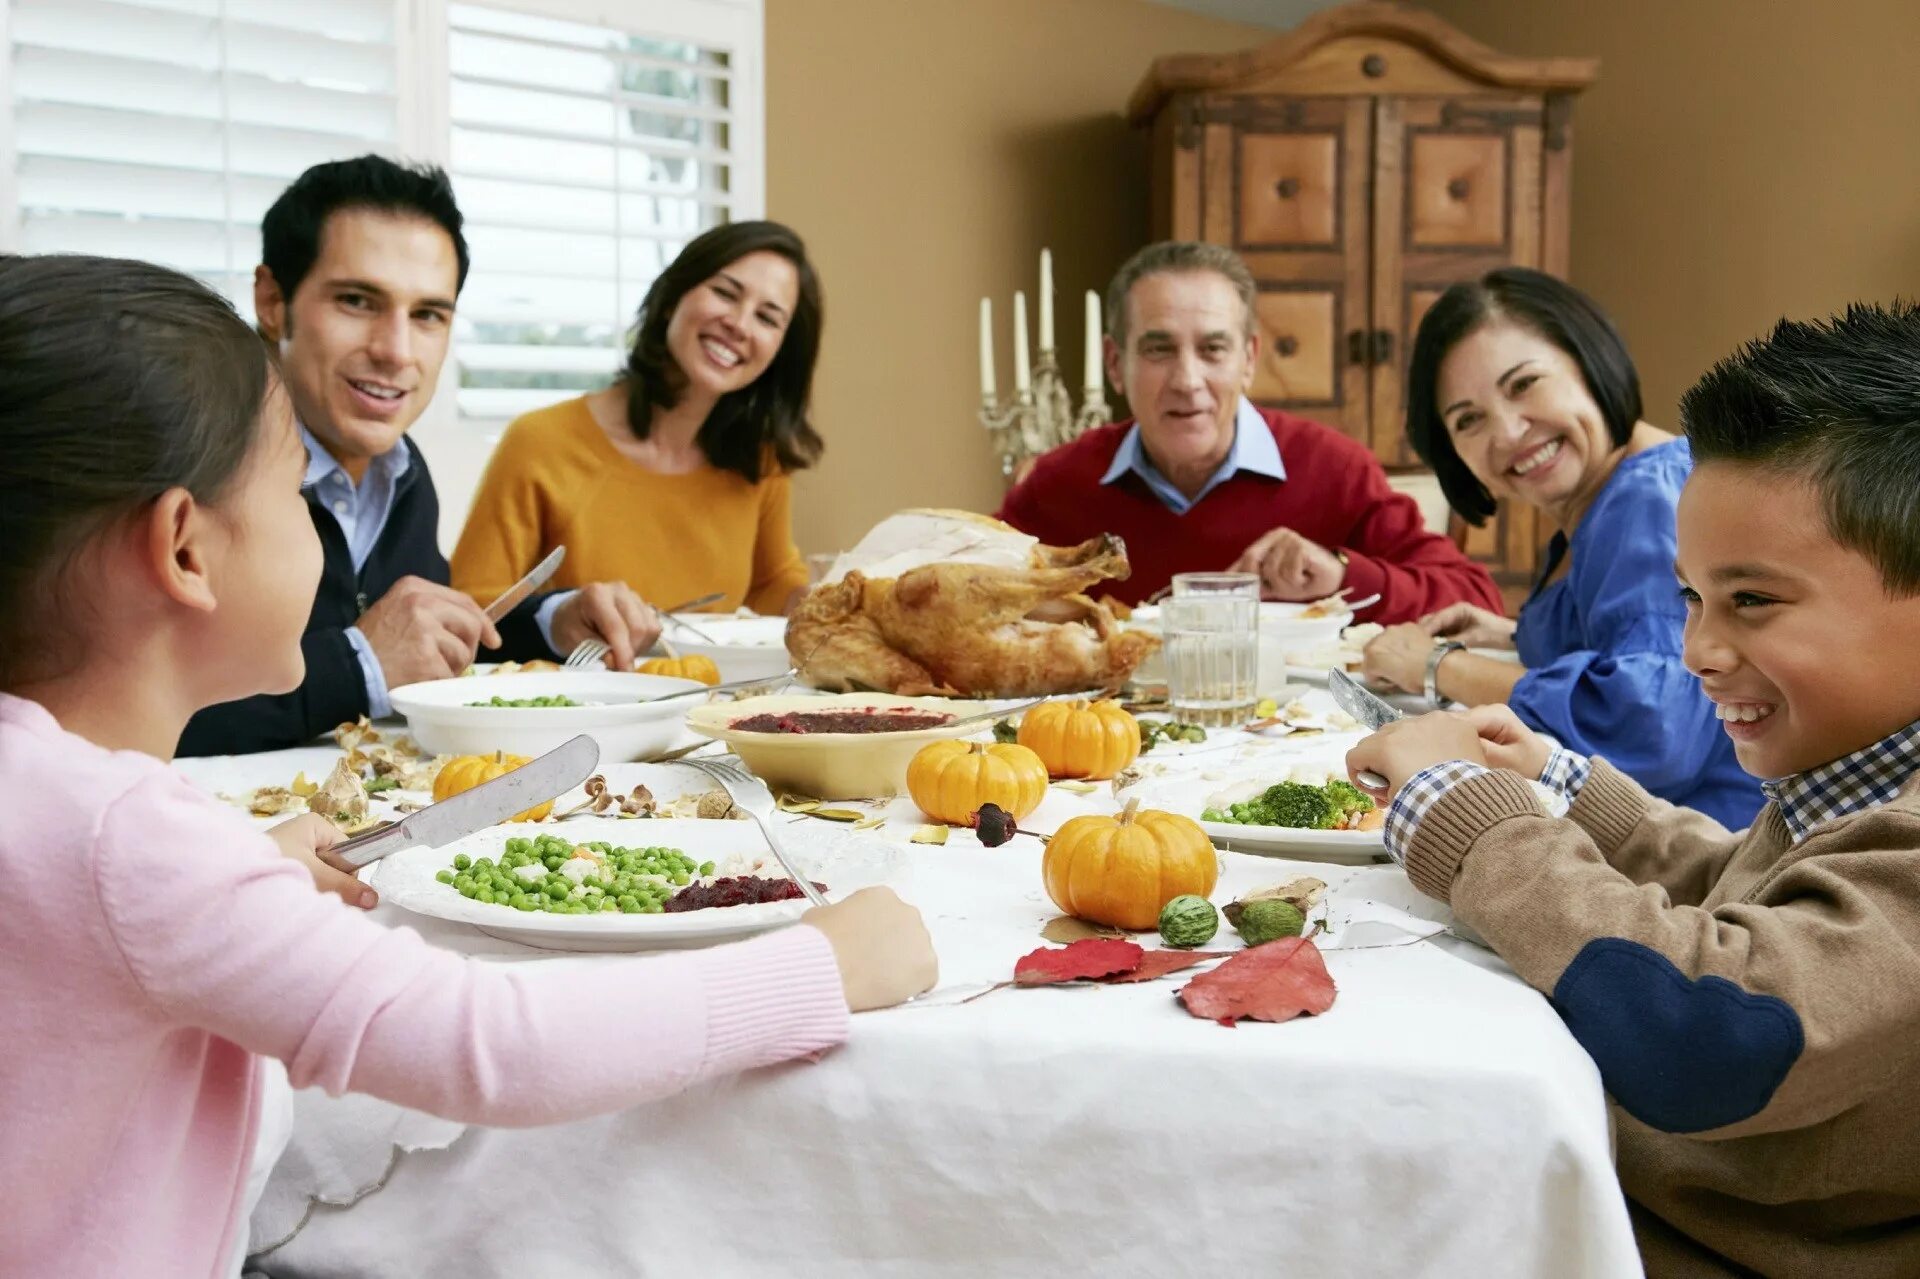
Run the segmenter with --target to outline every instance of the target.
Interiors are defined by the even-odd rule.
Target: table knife
[[[1328,689],[1338,706],[1372,731],[1377,731],[1386,724],[1404,718],[1402,712],[1368,690],[1341,669],[1335,668],[1329,671]],[[1389,784],[1386,778],[1369,770],[1363,770],[1355,776],[1362,786],[1380,792],[1388,791]]]
[[[437,848],[547,802],[589,779],[599,763],[600,749],[595,739],[583,734],[504,775],[413,812],[391,825],[333,846],[327,852],[356,869],[414,844]]]
[[[557,547],[543,559],[526,575],[486,607],[484,611],[489,620],[497,622],[550,579],[565,558],[566,548],[562,545]]]

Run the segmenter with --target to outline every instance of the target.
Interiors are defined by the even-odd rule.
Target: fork
[[[685,757],[672,762],[705,774],[720,785],[735,805],[754,820],[783,869],[815,907],[827,905],[827,900],[808,878],[801,874],[778,839],[773,819],[775,807],[771,790],[729,757]]]
[[[590,638],[581,641],[563,662],[563,669],[584,669],[600,665],[604,657],[610,650],[610,646],[601,640]]]

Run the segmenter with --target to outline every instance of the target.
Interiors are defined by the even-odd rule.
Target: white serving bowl
[[[937,698],[913,698],[877,693],[831,695],[774,695],[700,706],[688,715],[690,730],[726,743],[771,790],[827,800],[881,798],[906,793],[906,770],[915,754],[929,742],[979,731],[985,725],[937,726],[900,732],[787,734],[736,730],[730,726],[738,720],[763,713],[820,712],[869,708],[915,710],[952,714],[956,719],[982,712],[983,703]]]
[[[691,614],[686,619],[714,641],[702,640],[684,627],[668,622],[662,635],[683,655],[709,657],[717,666],[722,682],[771,678],[781,675],[792,666],[785,644],[786,618],[780,617],[747,616],[731,617]]]
[[[496,752],[536,756],[584,733],[599,742],[603,762],[631,761],[661,754],[680,742],[686,713],[698,702],[693,698],[648,705],[640,700],[703,687],[694,681],[651,675],[588,670],[457,678],[409,684],[391,691],[393,708],[407,719],[409,732],[422,747],[437,754],[476,754]],[[471,706],[496,696],[517,699],[562,695],[587,704],[579,707],[519,708]]]
[[[1287,653],[1312,651],[1338,644],[1342,630],[1353,623],[1353,614],[1348,610],[1322,617],[1304,617],[1308,604],[1263,601],[1259,606],[1258,678],[1262,692],[1270,691],[1287,682]],[[1150,655],[1133,676],[1141,684],[1163,684],[1167,679],[1163,648]],[[1136,607],[1128,624],[1161,635],[1159,605]]]

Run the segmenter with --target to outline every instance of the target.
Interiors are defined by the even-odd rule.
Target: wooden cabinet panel
[[[1371,106],[1362,98],[1221,97],[1204,98],[1190,107],[1200,164],[1198,223],[1206,240],[1235,247],[1260,285],[1255,312],[1263,343],[1250,396],[1258,404],[1306,414],[1366,442],[1372,425],[1363,348],[1350,339],[1364,338],[1369,308],[1367,262],[1372,174]]]
[[[1450,135],[1416,132],[1408,139],[1406,243],[1413,249],[1477,247],[1500,248],[1507,244],[1510,195],[1507,179],[1507,151],[1511,138],[1505,134]]]
[[[1538,94],[1463,98],[1380,98],[1375,102],[1375,192],[1371,313],[1376,335],[1370,385],[1371,439],[1377,457],[1388,466],[1410,466],[1419,463],[1405,439],[1406,367],[1419,320],[1446,286],[1507,264],[1539,266],[1541,238],[1539,191],[1545,102]]]
[[[1241,134],[1238,138],[1238,196],[1236,242],[1240,247],[1342,249],[1339,173],[1342,161],[1338,128],[1315,134]]]
[[[1256,325],[1261,337],[1261,347],[1250,397],[1257,402],[1277,403],[1304,408],[1319,405],[1338,405],[1339,358],[1337,350],[1342,298],[1337,290],[1310,286],[1292,287],[1262,286],[1255,308]]]

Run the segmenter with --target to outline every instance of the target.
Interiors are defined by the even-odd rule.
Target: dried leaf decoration
[[[1016,986],[1032,986],[1092,979],[1130,972],[1139,967],[1145,951],[1135,942],[1106,938],[1091,938],[1077,941],[1063,948],[1040,948],[1022,957],[1016,964],[1014,978]]]
[[[1144,952],[1140,965],[1132,971],[1100,979],[1111,984],[1117,984],[1147,981],[1234,953],[1229,951],[1186,951],[1170,949],[1151,949]]]
[[[1307,938],[1285,938],[1241,951],[1211,971],[1197,975],[1177,993],[1191,1014],[1233,1026],[1241,1017],[1279,1023],[1303,1014],[1316,1015],[1326,1012],[1335,1002],[1336,988],[1317,947]]]
[[[1086,939],[1100,937],[1126,939],[1129,935],[1123,930],[1109,926],[1092,924],[1072,916],[1060,915],[1048,921],[1040,933],[1044,939],[1064,945]]]

